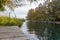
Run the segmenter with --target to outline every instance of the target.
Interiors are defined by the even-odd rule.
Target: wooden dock
[[[1,27],[0,25],[0,40],[29,40],[27,38],[21,30],[16,26],[5,26]]]

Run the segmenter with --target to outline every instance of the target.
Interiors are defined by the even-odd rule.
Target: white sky
[[[15,10],[14,10],[17,16],[17,17],[24,18],[26,17],[29,10],[29,9],[34,8],[38,5],[26,5],[26,6],[15,8]]]

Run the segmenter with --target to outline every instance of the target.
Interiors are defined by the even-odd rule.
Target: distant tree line
[[[54,0],[50,1],[45,1],[45,3],[41,4],[36,8],[34,9],[30,9],[28,13],[27,20],[34,21],[60,21],[60,0]]]

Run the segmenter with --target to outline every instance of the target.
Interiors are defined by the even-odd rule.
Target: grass
[[[23,21],[22,19],[11,18],[4,16],[0,16],[0,26],[19,26],[20,27],[22,25]]]

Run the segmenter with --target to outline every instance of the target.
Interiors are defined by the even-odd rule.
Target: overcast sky
[[[45,2],[43,1],[38,1],[40,2],[36,3],[35,2],[30,5],[29,6],[28,2],[26,6],[24,6],[16,8],[14,9],[16,10],[14,10],[17,16],[17,18],[25,18],[27,16],[29,9],[33,8],[33,9],[37,7],[39,4]]]
[[[25,5],[27,6],[24,6],[20,7],[14,9],[16,10],[14,10],[17,16],[17,17],[21,18],[25,18],[27,16],[29,9],[33,8],[33,9],[38,5]]]

